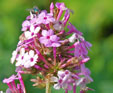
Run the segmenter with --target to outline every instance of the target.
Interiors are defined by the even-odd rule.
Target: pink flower
[[[5,78],[3,81],[3,83],[10,83],[14,81],[15,79],[19,79],[14,75],[10,76],[9,78]]]
[[[82,93],[89,89],[86,85],[94,80],[90,77],[91,73],[89,69],[85,67],[85,63],[90,59],[88,56],[88,51],[92,45],[84,39],[83,34],[83,33],[78,31],[74,25],[73,25],[69,22],[68,21],[70,17],[70,13],[73,13],[73,11],[67,8],[64,3],[56,3],[55,7],[53,3],[52,2],[50,6],[50,10],[49,14],[46,10],[41,11],[36,7],[35,7],[31,10],[30,8],[30,14],[22,24],[22,29],[23,33],[20,37],[20,39],[18,43],[17,48],[12,54],[11,63],[14,63],[15,59],[16,61],[16,69],[17,75],[12,75],[11,77],[7,78],[6,77],[3,81],[5,84],[6,82],[9,87],[6,91],[6,93],[26,93],[25,87],[21,73],[22,74],[33,74],[37,77],[34,79],[30,80],[34,82],[33,86],[42,87],[44,85],[48,86],[46,85],[49,83],[54,86],[55,89],[61,89],[61,88],[65,90],[65,93],[68,93],[68,91],[73,89],[73,93],[76,93],[76,87],[79,86],[80,88],[80,93]],[[19,80],[20,83],[18,84],[15,83],[15,80]],[[43,79],[38,76],[39,73]],[[50,82],[45,82],[48,80],[48,77]],[[66,27],[67,23],[69,23],[68,26],[67,25]],[[68,31],[65,30],[68,28]],[[36,73],[33,72],[35,71]]]
[[[78,38],[76,38],[76,34],[75,33],[70,37],[68,38],[69,42],[72,42],[70,43],[76,42],[74,41]]]
[[[24,84],[21,75],[18,76],[18,74],[17,75],[13,75],[6,79],[6,78],[3,80],[3,83],[7,83],[8,87],[10,87],[6,90],[6,93],[25,93],[25,87],[24,87]],[[19,80],[20,81],[20,84],[17,84],[17,87],[15,82],[15,80]],[[20,88],[18,87],[18,85],[20,85]],[[20,84],[21,84],[21,85]]]
[[[87,78],[92,82],[93,82],[93,80],[90,76],[91,73],[89,69],[84,66],[86,65],[82,64],[81,65],[81,73],[79,73],[79,75],[83,75]]]
[[[31,12],[30,13],[30,20],[25,20],[22,24],[22,31],[26,31],[29,30],[30,26],[35,24],[36,22],[36,16],[35,18]]]
[[[28,20],[30,20],[34,18],[34,16],[30,10],[30,15],[25,18]]]
[[[52,13],[53,15],[54,10],[54,6],[53,1],[50,6],[50,13]]]
[[[59,47],[60,45],[59,40],[58,42],[59,39],[60,38],[55,35],[54,34],[53,30],[49,29],[51,30],[46,31],[48,30],[43,30],[42,33],[42,37],[39,38],[39,41],[47,47]]]
[[[73,26],[69,21],[69,24],[71,24],[66,27],[70,30],[66,33],[68,34],[75,33],[79,35],[82,35],[82,32],[78,31],[75,27],[76,26]]]
[[[19,51],[16,50],[14,51],[13,51],[11,59],[11,63],[13,64],[17,56],[17,52]]]
[[[37,24],[49,24],[50,22],[54,22],[55,20],[53,17],[53,15],[48,13],[48,15],[46,11],[42,11],[39,15],[37,20],[36,21]]]
[[[26,31],[30,26],[30,21],[26,20],[22,23],[22,31]]]
[[[87,90],[89,89],[86,85],[90,83],[91,81],[86,77],[81,77],[80,79],[76,81],[76,85],[79,86],[80,86],[80,90],[88,91]],[[81,92],[79,93],[83,93],[85,92]],[[91,90],[93,90],[92,88]]]
[[[70,84],[73,84],[74,80],[72,77],[72,73],[68,70],[64,70],[66,71],[58,71],[58,77],[57,84],[54,84],[54,88],[57,89],[58,89],[62,88],[66,90],[67,89],[68,90],[72,90],[72,85]]]
[[[22,66],[24,62],[25,60],[26,62],[27,56],[26,58],[27,53],[26,55],[25,50],[24,48],[21,48],[20,53],[17,59],[15,60],[17,60],[16,65],[17,66]]]
[[[35,65],[37,61],[38,57],[38,55],[33,52],[35,51],[31,50],[30,51],[25,53],[25,49],[23,47],[20,52],[20,54],[17,60],[16,66],[24,66],[25,68],[29,68]]]
[[[17,76],[13,75],[8,78],[5,78],[3,81],[3,83],[6,83],[12,92],[13,93],[16,91],[17,91],[15,81],[14,80],[18,79]]]
[[[35,51],[31,50],[30,50],[28,54],[27,52],[27,57],[23,64],[23,65],[25,68],[29,68],[33,66],[37,63],[38,55],[33,52]]]
[[[56,6],[57,8],[61,10],[66,10],[68,8],[66,8],[64,3],[58,3],[57,1]]]
[[[75,57],[82,57],[83,59],[87,57],[88,52],[87,48],[88,50],[91,46],[92,45],[88,42],[84,40],[80,41],[82,42],[78,41],[76,42],[75,45],[75,49],[74,53]]]
[[[29,39],[33,38],[33,37],[37,36],[37,34],[40,30],[42,28],[38,27],[35,28],[34,25],[31,25],[30,27],[30,31],[28,31],[24,32],[26,38]]]
[[[62,21],[56,21],[54,25],[53,26],[55,30],[60,30],[58,31],[64,30],[64,25]]]
[[[68,9],[66,8],[64,3],[56,3],[56,7],[59,9],[59,13],[57,17],[57,22],[59,20],[64,10]]]

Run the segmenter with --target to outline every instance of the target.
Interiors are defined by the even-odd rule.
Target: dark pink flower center
[[[86,79],[84,79],[83,82],[84,84],[86,81]]]
[[[50,39],[50,36],[45,37],[48,39]]]
[[[35,60],[32,58],[29,60],[32,62]]]
[[[59,83],[62,83],[62,79],[61,80],[60,78]]]
[[[63,22],[59,22],[60,26],[62,23]]]
[[[34,35],[33,31],[31,35],[33,36]]]
[[[22,56],[21,58],[23,61],[24,57],[24,56]]]
[[[66,70],[65,74],[69,74],[68,70],[67,72]]]
[[[47,18],[48,17],[44,17],[45,21]]]

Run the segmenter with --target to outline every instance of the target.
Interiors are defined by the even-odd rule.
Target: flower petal
[[[31,50],[29,52],[30,57],[33,57],[34,56],[34,52],[35,51]]]
[[[54,84],[54,86],[53,87],[57,90],[61,89],[60,88],[59,84]]]
[[[34,32],[34,26],[32,24],[30,27],[30,31],[33,32]]]
[[[38,33],[39,32],[41,28],[40,27],[36,27],[36,28],[34,32],[34,33]]]
[[[50,29],[47,33],[47,36],[50,36],[54,34],[54,31]]]
[[[24,34],[27,39],[28,39],[32,38],[31,33],[32,32],[26,31]]]
[[[50,40],[53,41],[58,41],[59,39],[60,38],[55,35],[51,35],[53,36],[50,36]]]
[[[50,79],[50,82],[58,82],[58,78],[54,76],[53,75]]]
[[[47,36],[48,35],[47,32],[48,34],[47,30],[42,30],[42,34],[43,36]]]

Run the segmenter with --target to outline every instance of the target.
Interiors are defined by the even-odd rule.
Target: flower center
[[[59,22],[60,26],[62,23],[63,22]]]
[[[34,59],[32,58],[30,60],[32,63]]]
[[[32,31],[31,35],[33,36],[34,34]]]
[[[50,36],[45,37],[48,39],[50,39]]]
[[[60,78],[59,83],[62,83],[62,79],[61,80]]]
[[[69,74],[68,70],[67,72],[66,70],[65,74]]]
[[[86,81],[86,79],[83,79],[83,83],[87,82]]]
[[[24,56],[22,56],[21,58],[23,61],[24,57]]]
[[[47,18],[48,17],[44,17],[45,21]]]

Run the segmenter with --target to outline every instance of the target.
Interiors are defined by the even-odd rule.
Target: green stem
[[[46,82],[46,93],[51,93],[51,90],[50,81],[47,77]]]

